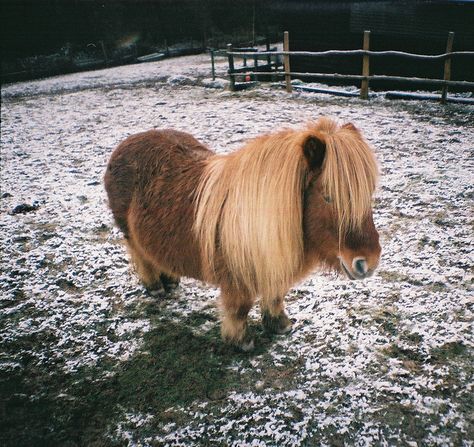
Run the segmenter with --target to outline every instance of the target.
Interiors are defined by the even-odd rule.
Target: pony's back
[[[210,156],[212,152],[190,135],[186,133],[174,130],[152,130],[130,136],[117,147],[110,158],[104,178],[104,182],[114,219],[128,240],[130,229],[127,219],[133,199],[144,206],[156,188],[158,178],[163,182],[174,179],[176,174],[190,166],[194,165],[197,160],[201,160]]]

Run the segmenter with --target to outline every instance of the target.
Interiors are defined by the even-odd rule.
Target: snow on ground
[[[91,438],[115,445],[253,445],[257,446],[342,445],[474,445],[473,364],[473,222],[474,110],[473,106],[381,100],[365,101],[304,93],[288,94],[272,85],[237,93],[211,87],[209,57],[199,55],[2,86],[1,133],[1,186],[0,227],[2,246],[0,281],[0,390],[4,416],[10,414],[2,440],[13,445],[15,429],[32,445],[45,437],[53,444],[86,445]],[[172,298],[158,303],[148,299],[129,267],[119,231],[113,225],[102,184],[103,171],[113,148],[128,135],[152,128],[171,127],[187,131],[220,153],[237,149],[247,138],[284,126],[297,126],[324,114],[358,126],[375,148],[382,172],[374,210],[383,245],[382,261],[376,276],[364,282],[351,282],[331,274],[315,274],[293,289],[287,298],[288,313],[296,320],[292,334],[268,340],[257,330],[257,342],[264,345],[251,356],[224,353],[219,341],[216,303],[219,291],[187,278]],[[175,342],[183,356],[187,346],[206,335],[202,375],[226,379],[207,396],[189,389],[189,396],[167,401],[175,382],[166,382],[171,389],[134,388],[135,398],[107,394],[113,416],[93,431],[87,426],[87,437],[73,428],[84,403],[73,392],[84,371],[95,374],[90,383],[102,393],[143,355],[161,357],[151,349],[155,334],[168,326],[188,331],[188,336]],[[53,415],[39,424],[20,422],[34,417],[38,401]],[[12,213],[19,204],[35,205],[35,209],[25,213]],[[151,376],[175,374],[162,364]],[[60,409],[74,416],[69,422],[60,419]],[[48,376],[64,380],[64,384],[48,383]],[[223,75],[226,65],[220,60],[217,71]],[[251,315],[257,326],[258,308]]]

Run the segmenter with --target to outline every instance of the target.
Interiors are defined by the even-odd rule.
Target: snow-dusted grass
[[[190,57],[65,76],[7,86],[2,89],[1,168],[0,379],[2,410],[0,440],[7,445],[276,445],[473,445],[473,347],[473,214],[474,107],[377,100],[368,102],[302,93],[289,94],[268,86],[236,94],[217,88],[208,80],[210,64],[205,56]],[[226,153],[239,147],[245,139],[284,126],[295,126],[325,114],[359,126],[375,148],[383,174],[375,201],[375,217],[384,250],[377,276],[364,282],[351,282],[332,274],[315,274],[293,289],[287,298],[288,310],[296,325],[289,336],[270,338],[259,329],[257,308],[251,313],[258,348],[250,356],[232,352],[220,343],[217,310],[218,291],[187,278],[171,298],[158,302],[147,297],[129,267],[119,231],[114,228],[101,181],[106,162],[114,146],[130,134],[155,127],[172,127],[187,131],[217,151]],[[36,202],[40,207],[26,214],[11,214],[16,205]]]

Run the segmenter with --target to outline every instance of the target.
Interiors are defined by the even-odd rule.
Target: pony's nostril
[[[361,276],[365,276],[368,270],[368,266],[367,261],[363,258],[355,258],[353,261],[353,269],[357,274]]]

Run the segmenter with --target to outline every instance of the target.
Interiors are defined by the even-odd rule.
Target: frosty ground
[[[472,446],[474,442],[473,227],[474,107],[465,105],[441,105],[436,103],[347,99],[304,93],[289,94],[269,83],[245,92],[232,93],[209,80],[210,58],[200,55],[2,86],[1,146],[0,401],[1,445],[131,445],[334,446],[343,445]],[[187,131],[221,154],[238,148],[246,139],[283,126],[298,126],[323,114],[358,126],[375,148],[382,174],[375,201],[374,218],[381,235],[383,254],[377,275],[363,282],[352,282],[331,273],[314,273],[287,295],[287,310],[295,322],[293,332],[286,337],[270,337],[260,330],[258,307],[250,314],[258,348],[251,354],[236,353],[221,343],[219,335],[218,290],[187,278],[170,298],[158,300],[148,297],[132,272],[118,230],[113,226],[102,183],[105,166],[113,148],[128,135],[152,128],[171,127]],[[222,76],[225,66],[220,62],[217,73]]]

